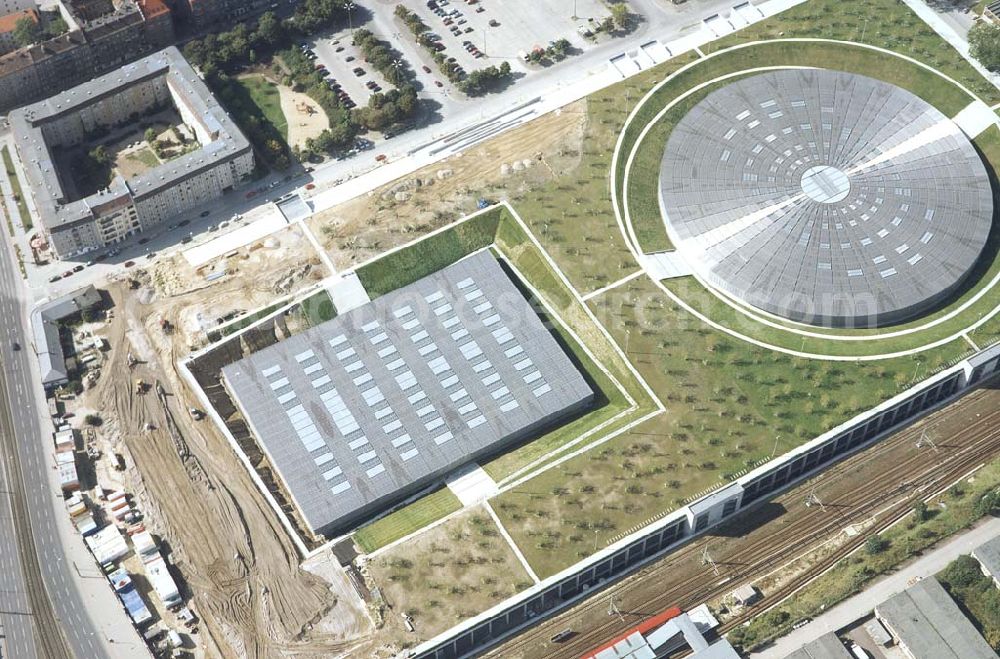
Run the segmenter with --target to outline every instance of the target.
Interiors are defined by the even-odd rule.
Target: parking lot
[[[377,91],[385,92],[392,88],[385,80],[378,71],[365,62],[358,48],[352,44],[351,34],[349,30],[343,30],[331,35],[305,42],[300,45],[308,57],[312,57],[315,65],[325,67],[327,81],[335,92],[347,95],[341,97],[347,108],[366,106],[370,96]]]
[[[543,49],[554,41],[565,38],[577,49],[584,49],[594,43],[582,36],[580,28],[594,27],[610,14],[603,2],[595,0],[540,0],[516,2],[499,2],[495,0],[480,0],[472,4],[455,0],[428,0],[424,2],[406,2],[407,8],[416,13],[445,46],[444,54],[455,59],[468,72],[507,60],[515,70],[530,71],[523,61],[523,55],[537,47]],[[464,42],[468,42],[485,56],[477,58]]]

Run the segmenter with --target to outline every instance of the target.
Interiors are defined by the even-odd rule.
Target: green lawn
[[[140,163],[147,167],[152,168],[159,166],[160,161],[155,154],[150,148],[144,148],[127,155],[126,158]]]
[[[376,521],[359,528],[354,534],[354,539],[360,548],[369,553],[411,533],[462,508],[462,504],[447,487],[443,487],[409,504]]]
[[[475,251],[489,246],[493,241],[497,226],[504,209],[497,207],[451,228],[427,237],[409,246],[386,255],[360,267],[356,272],[361,283],[372,299],[412,283],[450,264]]]
[[[323,289],[304,299],[300,303],[302,311],[310,327],[314,327],[324,322],[331,320],[336,317],[337,311],[327,291]]]
[[[21,221],[25,231],[29,231],[33,228],[33,224],[31,216],[25,201],[23,192],[7,145],[2,147],[2,156],[5,168],[18,208],[21,217]]]
[[[237,83],[246,90],[249,97],[269,123],[287,140],[288,128],[287,120],[280,106],[280,96],[276,84],[268,80],[263,76],[255,75],[238,78]]]

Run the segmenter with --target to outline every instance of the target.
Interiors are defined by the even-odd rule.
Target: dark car
[[[51,277],[50,276],[49,281],[50,283],[54,283],[59,281],[62,277],[59,275],[55,275]]]
[[[124,263],[124,267],[129,268],[135,265],[135,262],[130,260],[131,261],[127,261]]]
[[[345,59],[346,62],[351,62],[355,60],[355,57],[353,56],[347,56]]]
[[[365,71],[362,67],[357,67],[353,69],[353,71],[354,75],[358,77],[365,75]]]
[[[20,344],[16,341],[14,341],[12,345],[12,349],[15,351],[19,351],[21,348]]]
[[[346,49],[342,46],[338,46],[337,48],[336,46],[335,52],[339,53],[344,51]]]
[[[141,245],[147,244],[149,242],[149,238],[143,238],[138,241],[138,243]]]
[[[73,269],[74,272],[79,272],[83,270],[84,270],[85,266],[81,264],[76,266]]]
[[[200,213],[200,217],[205,218],[203,217],[207,217],[210,215],[210,211],[206,210]]]
[[[423,65],[422,68],[425,73],[431,73],[431,70],[429,66]]]
[[[187,226],[190,222],[189,220],[183,220],[177,224],[179,225],[177,226],[184,227],[182,226]],[[208,213],[208,211],[205,212]]]

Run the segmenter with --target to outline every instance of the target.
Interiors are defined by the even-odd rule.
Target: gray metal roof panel
[[[694,107],[671,132],[660,167],[660,203],[670,238],[706,282],[749,304],[790,319],[821,325],[891,324],[918,314],[941,300],[963,281],[984,248],[992,218],[992,193],[986,169],[972,144],[952,121],[910,92],[877,80],[847,73],[815,69],[779,71],[750,76],[714,91]]]
[[[593,396],[591,388],[491,254],[482,251],[428,277],[249,356],[223,369],[224,380],[311,527],[318,531],[338,527],[363,511],[454,469],[477,455],[491,452],[520,439],[535,428],[589,403]],[[509,343],[500,343],[483,321],[494,313],[515,338]],[[484,294],[472,306],[456,283],[468,279]],[[528,372],[515,369],[526,354],[541,380],[525,382]],[[456,340],[444,324],[454,318],[469,334]],[[473,342],[481,353],[469,358],[461,347]],[[511,342],[523,348],[521,355],[507,356]],[[328,452],[332,457],[319,466],[314,461]],[[429,334],[425,340],[412,341],[421,331]],[[537,394],[542,381],[550,391]],[[492,302],[489,309],[482,308],[482,299]],[[328,478],[323,476],[336,468],[338,473]]]

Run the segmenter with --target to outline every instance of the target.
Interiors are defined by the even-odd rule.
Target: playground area
[[[304,146],[306,139],[317,137],[325,129],[329,127],[329,121],[324,111],[315,101],[305,94],[294,91],[282,85],[277,85],[281,110],[287,122],[287,142],[290,147],[299,146]]]

